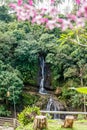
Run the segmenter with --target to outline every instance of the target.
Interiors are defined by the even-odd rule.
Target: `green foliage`
[[[13,97],[13,91],[14,89],[15,99],[16,103],[18,103],[21,95],[23,83],[29,83],[29,84],[37,86],[38,84],[38,74],[40,69],[39,62],[39,57],[40,55],[44,55],[46,59],[45,63],[49,64],[51,72],[51,85],[54,89],[59,86],[60,87],[65,87],[62,97],[74,106],[78,104],[80,105],[79,101],[81,97],[77,94],[75,93],[67,92],[67,87],[73,87],[82,86],[82,84],[87,87],[87,47],[83,48],[83,47],[77,45],[80,40],[80,44],[85,45],[87,44],[87,27],[82,29],[70,30],[63,32],[62,33],[60,29],[55,29],[50,31],[43,26],[33,25],[33,26],[28,22],[19,22],[15,19],[14,14],[8,14],[8,8],[3,6],[1,7],[0,8],[0,87],[0,96],[1,98],[3,94],[3,103],[6,103],[6,101],[10,102],[12,105]],[[27,95],[23,95],[24,99],[25,105],[31,105],[38,99],[31,97],[27,97]],[[10,95],[11,96],[7,97],[6,93],[10,90]],[[28,104],[28,100],[29,98],[30,102]],[[70,96],[70,99],[66,98]],[[72,99],[71,97],[70,95],[72,95]],[[10,0],[6,1],[9,2]]]
[[[78,111],[80,107],[80,109],[82,109],[83,103],[83,96],[80,94],[76,94],[78,93],[71,95],[70,98],[71,96],[70,101],[70,105],[71,103],[73,110],[75,107]],[[78,107],[78,108],[77,109],[77,107]]]
[[[28,94],[27,93],[23,93],[22,96],[22,98],[23,102],[22,102],[24,106],[29,106],[27,105],[32,106],[33,105],[38,101],[39,97],[40,96]]]
[[[6,116],[10,116],[11,115],[11,111],[8,111],[5,106],[1,105],[0,106],[0,116],[3,116],[1,117]]]
[[[8,9],[4,6],[0,6],[0,20],[7,22],[12,21],[12,19],[10,15],[8,13]]]
[[[73,110],[73,109],[77,108],[76,109],[78,108],[79,109],[78,107],[82,108],[80,107],[83,106],[83,96],[75,91],[68,89],[70,88],[63,87],[62,90],[62,96],[60,96],[60,100],[62,97],[62,100],[64,100],[69,108]],[[71,106],[72,106],[72,107],[71,108]]]
[[[38,64],[37,57],[38,59],[37,54],[35,56],[35,52],[33,50],[33,45],[35,44],[33,40],[31,43],[30,43],[26,41],[20,41],[22,42],[18,44],[20,45],[15,49],[15,54],[14,52],[15,58],[15,62],[16,60],[15,65],[15,67],[16,65],[19,71],[20,69],[20,73],[21,71],[23,77],[23,81],[26,83],[29,83],[35,85],[37,79],[36,76],[37,78],[38,68]]]
[[[15,37],[17,41],[24,39],[25,39],[25,34],[23,30],[16,30],[16,28],[13,32],[13,37]]]
[[[7,100],[12,104],[13,104],[13,100],[15,100],[15,103],[18,103],[20,95],[22,91],[23,85],[23,83],[18,74],[18,71],[13,69],[10,65],[4,65],[4,64],[1,60],[0,63],[0,96],[3,100]],[[8,98],[7,95],[8,90],[10,92],[10,96]],[[14,96],[13,94],[14,91]]]
[[[85,115],[83,115],[79,114],[77,118],[79,120],[84,120],[85,119]]]
[[[82,46],[87,47],[87,41],[86,43],[87,37],[87,28],[77,28],[75,29],[71,30],[73,29],[69,29],[63,33],[62,34],[60,37],[60,39],[58,39],[58,42],[62,43],[60,45],[60,46],[64,45],[64,44],[69,42],[74,45],[75,43],[75,45],[79,45]]]
[[[19,122],[23,125],[26,125],[30,123],[31,122],[33,122],[35,116],[40,114],[40,109],[37,107],[26,107],[19,115],[18,113],[18,118]]]
[[[14,90],[15,100],[16,104],[17,103],[19,99],[19,97],[22,91],[23,83],[20,78],[17,77],[16,73],[6,72],[2,72],[0,76],[0,87],[1,85],[0,90],[0,97],[4,96],[3,97],[3,100],[5,98],[6,100],[6,95],[7,91],[10,91],[10,97],[9,95],[8,99],[12,104],[13,100],[14,97],[13,96],[13,92]]]
[[[65,70],[64,74],[64,78],[68,78],[67,77],[69,78],[77,75],[76,74],[77,71],[75,67],[69,67]]]

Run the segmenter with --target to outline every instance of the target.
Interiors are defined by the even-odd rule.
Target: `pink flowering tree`
[[[44,1],[38,0],[28,0],[27,3],[24,3],[23,0],[18,0],[18,2],[16,3],[11,3],[10,6],[16,13],[18,20],[26,21],[26,20],[30,22],[32,24],[44,25],[47,28],[51,30],[55,28],[60,28],[63,30],[61,31],[66,31],[68,28],[72,30],[81,30],[81,28],[84,28],[87,21],[87,0],[65,0],[65,2],[62,0],[60,0],[60,3],[57,3],[56,0],[42,0]],[[81,45],[78,33],[76,35],[77,42]],[[74,6],[76,6],[76,10],[74,11],[73,12]],[[61,16],[61,13],[63,17],[59,17]],[[80,32],[78,31],[77,31],[76,32]]]
[[[18,0],[18,2],[17,3],[13,3],[9,5],[15,10],[18,20],[23,20],[23,21],[27,20],[31,22],[32,24],[36,23],[40,25],[43,24],[47,27],[47,28],[52,29],[56,27],[60,27],[64,30],[68,28],[69,26],[69,28],[73,28],[73,25],[76,27],[81,27],[79,26],[83,27],[85,24],[86,19],[87,21],[87,1],[85,0],[75,0],[78,5],[79,5],[79,9],[73,14],[67,12],[67,14],[65,14],[65,19],[59,17],[60,13],[61,13],[59,7],[58,9],[58,5],[61,5],[59,4],[55,5],[55,0],[47,0],[49,1],[43,0],[43,2],[39,1],[41,0],[36,0],[36,2],[33,2],[33,0],[28,0],[28,3],[24,3],[22,0]],[[66,2],[68,0],[64,1]],[[72,23],[76,23],[74,24]]]

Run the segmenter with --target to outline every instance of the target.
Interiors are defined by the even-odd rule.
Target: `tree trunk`
[[[74,116],[66,116],[64,123],[64,125],[62,125],[62,127],[67,128],[72,128],[73,126],[74,120]]]
[[[40,130],[48,128],[47,127],[47,121],[46,116],[45,116],[39,115],[41,116],[36,116],[34,120],[34,127],[33,125],[34,130]]]
[[[85,106],[86,102],[86,97],[84,93],[83,95],[84,107],[84,112],[86,112],[86,104]],[[81,72],[81,80],[80,78],[81,82],[81,86],[83,87],[84,86],[83,81],[83,76],[82,78],[83,74]]]

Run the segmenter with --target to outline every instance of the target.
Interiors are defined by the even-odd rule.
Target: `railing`
[[[41,113],[45,113],[54,114],[67,114],[76,115],[80,114],[85,115],[87,115],[87,112],[78,112],[66,111],[47,111],[41,110]]]
[[[1,117],[0,118],[0,126],[7,126],[17,128],[15,127],[19,126],[19,124],[17,120],[18,119],[13,118]]]
[[[0,126],[4,126],[8,125],[8,126],[12,127],[16,128],[15,127],[19,126],[19,124],[17,120],[18,119],[13,118],[1,117],[0,118]],[[66,114],[64,115],[68,114],[71,115],[69,114],[74,115],[79,115],[77,114],[87,115],[87,112],[79,112],[73,111],[75,112],[69,111],[49,111],[41,110],[42,115],[43,114],[45,113],[54,114]]]

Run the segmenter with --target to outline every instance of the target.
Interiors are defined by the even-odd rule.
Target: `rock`
[[[62,92],[61,88],[57,87],[55,91],[55,95],[59,96]]]

